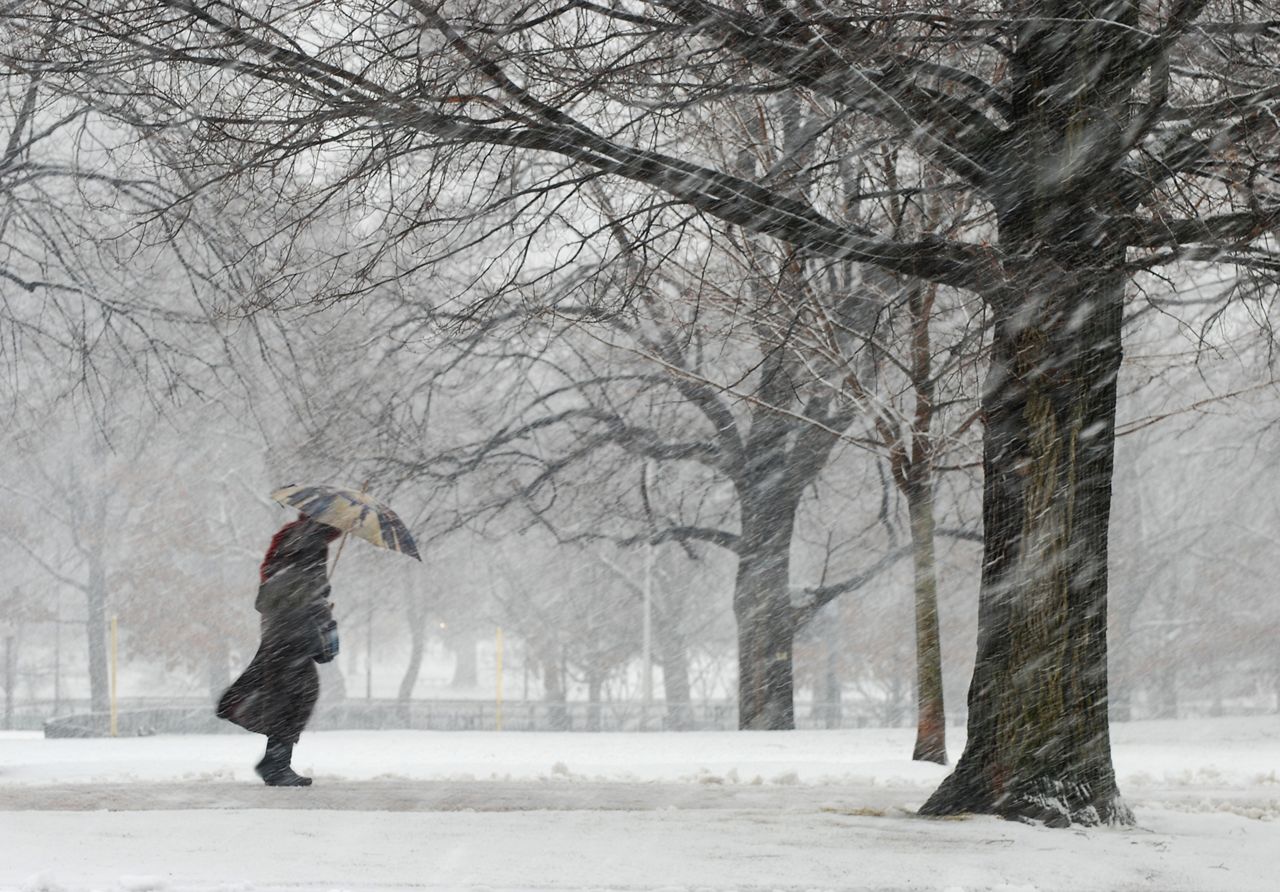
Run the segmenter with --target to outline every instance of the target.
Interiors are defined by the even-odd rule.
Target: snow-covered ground
[[[315,775],[316,787],[267,790],[252,775],[262,738],[239,735],[48,741],[35,734],[0,734],[0,889],[61,890],[471,889],[476,890],[966,890],[1280,890],[1280,717],[1118,724],[1113,730],[1116,764],[1123,791],[1138,813],[1140,828],[1055,831],[986,818],[927,820],[913,814],[947,770],[908,761],[912,733],[904,729],[781,733],[587,734],[340,732],[305,734],[294,765]]]

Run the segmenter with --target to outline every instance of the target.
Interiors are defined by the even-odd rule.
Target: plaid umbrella
[[[271,493],[271,497],[282,504],[294,508],[313,519],[364,539],[377,546],[404,553],[421,561],[413,536],[393,510],[362,491],[325,485],[294,485],[284,486]]]

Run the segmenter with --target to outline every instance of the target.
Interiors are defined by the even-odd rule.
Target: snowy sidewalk
[[[1118,725],[1114,749],[1122,791],[1138,813],[1139,829],[1049,830],[986,818],[927,820],[913,815],[947,769],[909,762],[910,732],[902,729],[828,732],[633,735],[338,732],[305,735],[295,764],[318,778],[310,789],[269,790],[250,774],[261,743],[251,735],[48,741],[34,735],[0,735],[0,889],[59,890],[445,890],[615,890],[897,890],[1037,892],[1056,890],[1273,890],[1280,887],[1280,718]]]
[[[0,888],[206,890],[215,889],[728,890],[800,889],[1016,890],[1273,890],[1280,867],[1278,827],[1234,816],[1148,814],[1146,831],[1057,832],[987,818],[943,821],[778,809],[733,811],[675,810],[660,812],[349,812],[321,811],[31,812],[0,814],[5,854],[0,866]]]
[[[0,788],[0,806],[11,811],[125,811],[249,809],[419,812],[613,811],[777,809],[783,803],[787,809],[812,811],[857,809],[863,812],[901,810],[901,803],[920,791],[913,788],[818,786],[793,786],[782,796],[777,789],[760,785],[725,784],[513,781],[382,781],[326,781],[310,788],[269,788],[250,782],[211,782],[196,784],[107,783],[42,786],[29,785]]]

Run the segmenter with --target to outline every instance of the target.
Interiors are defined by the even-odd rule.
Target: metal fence
[[[499,705],[491,701],[457,700],[348,700],[320,703],[308,727],[315,730],[361,730],[406,729],[442,731],[558,731],[591,732],[700,730],[735,730],[738,722],[737,704],[731,701],[707,701],[679,704],[621,701],[595,704],[583,702],[510,701]],[[122,701],[117,712],[117,733],[121,736],[184,733],[219,733],[236,731],[235,727],[213,716],[213,703],[198,699],[134,699]],[[32,730],[43,727],[47,737],[88,737],[109,735],[110,715],[86,710],[43,719],[33,710],[23,710],[21,727]],[[796,703],[796,728],[851,728],[885,724],[871,711],[854,709],[848,704]]]
[[[346,699],[320,702],[308,728],[319,730],[360,730],[405,729],[441,731],[557,731],[592,732],[700,730],[736,730],[738,721],[737,702],[726,700],[680,703],[623,701],[594,704],[586,702],[507,701],[500,708],[494,701],[442,700]],[[196,698],[122,698],[117,714],[117,733],[121,736],[193,733],[231,733],[238,729],[214,716],[212,699]],[[847,698],[839,703],[799,701],[795,704],[795,726],[799,729],[820,729],[909,726],[915,719],[910,704],[889,709],[885,703]],[[109,735],[110,714],[92,712],[87,702],[26,703],[5,717],[12,730],[44,731],[48,737],[84,737]],[[1180,716],[1252,715],[1276,712],[1274,704],[1261,701],[1221,705],[1194,702],[1181,705]],[[1143,714],[1113,716],[1113,721],[1154,717]],[[949,716],[952,723],[964,723],[962,711]]]

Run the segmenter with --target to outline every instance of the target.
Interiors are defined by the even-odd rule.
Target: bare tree
[[[100,428],[61,430],[47,420],[38,442],[31,436],[20,454],[24,474],[16,482],[3,486],[14,503],[25,507],[23,524],[3,532],[17,553],[37,566],[56,586],[80,593],[84,600],[90,700],[93,712],[106,713],[109,703],[109,675],[107,633],[110,610],[119,601],[111,594],[112,575],[121,568],[122,529],[136,509],[128,496],[140,487],[136,464],[143,442],[129,436],[120,456],[113,456]],[[58,447],[49,449],[51,439]]]
[[[231,682],[233,652],[247,659],[245,650],[256,645],[256,616],[250,608],[263,546],[259,536],[274,508],[264,494],[254,492],[250,482],[261,478],[266,446],[243,436],[212,436],[196,448],[184,439],[194,427],[192,415],[211,415],[207,406],[197,404],[178,416],[189,422],[175,430],[163,427],[148,437],[148,449],[132,462],[133,483],[123,500],[133,510],[119,521],[117,553],[109,582],[131,659],[157,659],[168,671],[191,671],[203,678],[214,701]]]
[[[541,196],[604,174],[641,183],[692,209],[820,254],[851,259],[982,294],[993,314],[993,356],[984,399],[985,543],[979,651],[970,698],[968,745],[955,771],[923,808],[929,814],[976,811],[1028,817],[1054,824],[1132,821],[1116,789],[1106,729],[1106,562],[1116,394],[1126,282],[1133,272],[1188,260],[1234,264],[1261,279],[1274,275],[1276,70],[1264,63],[1280,36],[1261,6],[1194,0],[1156,11],[1135,2],[1088,0],[960,3],[949,16],[829,8],[826,4],[655,0],[622,7],[568,4],[550,12],[473,3],[465,13],[415,0],[391,7],[343,6],[344,28],[324,28],[325,4],[272,4],[258,13],[233,2],[213,9],[175,0],[136,8],[57,4],[45,18],[75,17],[56,49],[84,77],[126,77],[146,96],[159,91],[215,139],[253,147],[257,165],[271,165],[347,135],[365,158],[402,160],[416,151],[432,164],[501,166],[526,151],[548,160]],[[879,118],[899,145],[926,155],[989,208],[989,221],[970,238],[898,240],[843,222],[836,207],[800,200],[769,182],[685,156],[677,138],[682,115],[704,115],[718,97],[744,89],[795,91],[841,116],[852,110]],[[270,131],[261,130],[264,108],[272,109]]]
[[[864,318],[846,318],[818,300],[790,335],[792,348],[818,379],[832,378],[831,385],[862,412],[876,444],[887,461],[890,476],[906,500],[914,575],[917,729],[913,758],[946,763],[945,721],[934,543],[938,533],[934,501],[940,473],[956,460],[966,432],[975,422],[978,387],[973,374],[981,359],[986,325],[981,309],[967,306],[961,294],[937,284],[867,267],[859,269]],[[905,189],[897,152],[846,164],[858,170],[858,182],[849,192],[876,195],[882,225],[895,237],[954,234],[966,226],[967,202],[948,201],[937,187],[942,181],[928,171],[913,171],[915,186]],[[979,533],[948,529],[944,535],[980,539]]]
[[[615,492],[618,463],[600,454],[630,456],[630,471],[622,471],[623,480],[641,480],[645,461],[667,467],[654,481],[630,486],[628,512],[611,503],[612,530],[599,522],[600,508],[588,511],[589,522],[557,525],[562,538],[607,536],[620,543],[704,542],[728,549],[737,557],[735,612],[739,628],[740,723],[747,728],[793,728],[791,641],[797,629],[846,587],[836,581],[795,600],[789,567],[795,516],[805,492],[821,472],[832,449],[862,412],[858,405],[841,400],[829,386],[815,383],[785,346],[772,340],[778,320],[761,321],[748,336],[761,345],[749,350],[716,330],[721,321],[733,327],[732,315],[715,309],[719,296],[707,292],[699,315],[681,321],[655,305],[614,317],[577,345],[553,329],[550,349],[536,349],[526,328],[524,348],[511,341],[489,349],[501,363],[524,363],[516,402],[503,412],[503,427],[475,441],[414,462],[408,452],[406,473],[452,482],[482,469],[508,468],[516,483],[473,487],[485,497],[464,503],[465,513],[477,517],[518,505],[551,522],[544,507],[570,498],[560,484],[572,478],[579,492]],[[467,364],[456,371],[492,391],[497,375]],[[741,377],[747,399],[738,399],[719,382]],[[757,297],[749,301],[763,309],[777,304]],[[605,358],[593,356],[590,348],[605,345]],[[618,365],[619,348],[633,359]]]
[[[0,320],[7,330],[0,351],[9,368],[0,396],[31,404],[76,390],[92,410],[105,412],[123,369],[159,403],[200,392],[217,376],[227,376],[232,361],[212,303],[219,293],[210,271],[235,239],[201,214],[199,203],[179,200],[185,188],[180,176],[161,171],[137,132],[102,114],[90,97],[67,91],[47,58],[32,63],[22,52],[48,50],[57,42],[58,24],[35,37],[6,10],[0,17],[6,43],[0,57]]]

